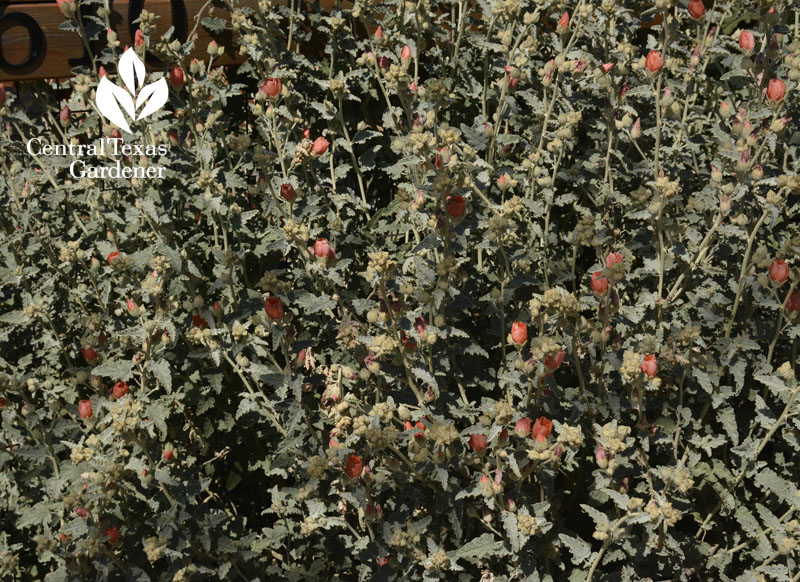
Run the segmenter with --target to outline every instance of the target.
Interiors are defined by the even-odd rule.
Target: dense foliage
[[[121,53],[100,1],[65,5],[65,28],[107,47],[68,83],[22,82],[1,93],[0,376],[0,575],[3,579],[256,580],[799,580],[800,452],[796,366],[800,341],[797,84],[800,73],[800,17],[793,1],[541,1],[529,0],[360,2],[328,13],[304,3],[233,5],[230,21],[207,17],[201,25],[217,32],[232,28],[235,43],[209,45],[206,61],[183,59],[191,45],[160,36],[155,16],[143,11],[134,50],[164,61],[148,79],[169,78],[169,105],[121,134],[98,114],[93,95],[103,74],[122,87],[115,65]],[[122,137],[125,144],[166,146],[115,154],[28,152],[28,143],[89,145],[104,136]],[[72,177],[69,166],[80,157],[88,166],[163,166],[166,178]],[[222,50],[246,55],[243,65],[221,69],[214,62]]]

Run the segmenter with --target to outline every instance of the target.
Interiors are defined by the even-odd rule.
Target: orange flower
[[[348,476],[352,478],[355,478],[361,475],[364,465],[361,457],[357,455],[350,455],[346,462],[345,471]]]
[[[565,11],[560,18],[558,25],[558,33],[564,33],[569,26],[570,20],[569,13]]]
[[[288,202],[293,202],[296,198],[296,192],[292,184],[288,183],[284,183],[280,189],[280,194],[282,198],[283,198]]]
[[[93,417],[93,409],[92,404],[90,400],[81,400],[78,405],[79,414],[83,420]]]
[[[656,358],[656,356],[652,354],[647,354],[644,356],[644,360],[640,366],[641,371],[645,373],[650,379],[657,374],[658,368]]]
[[[111,527],[105,530],[105,536],[108,537],[108,544],[115,544],[121,538],[121,534],[117,527]]]
[[[743,30],[740,32],[739,41],[740,47],[743,51],[748,52],[753,50],[755,46],[755,41],[754,36],[752,32],[748,30]]]
[[[800,311],[800,292],[795,291],[789,298],[786,306],[786,310],[788,313],[792,313]]]
[[[259,91],[267,95],[272,98],[276,97],[280,94],[282,86],[281,81],[275,78],[268,78],[263,82],[259,88]]]
[[[314,253],[318,258],[327,260],[327,259],[333,251],[332,247],[329,243],[328,239],[320,238],[315,241],[313,249]]]
[[[565,356],[565,350],[561,349],[553,356],[548,356],[544,361],[544,365],[552,370],[557,369],[562,363]]]
[[[284,308],[282,302],[278,297],[273,296],[266,299],[264,303],[264,308],[267,314],[271,319],[276,320],[282,319],[284,315]]]
[[[516,422],[514,429],[515,433],[518,437],[523,438],[527,437],[531,432],[531,419],[527,417],[523,417]]]
[[[608,279],[602,276],[602,272],[599,271],[592,274],[591,281],[591,287],[594,292],[600,295],[602,295],[606,293],[608,289]]]
[[[511,331],[511,337],[513,342],[519,345],[524,344],[527,340],[528,336],[527,325],[523,322],[516,321],[512,324]]]
[[[543,416],[536,419],[531,432],[531,436],[537,440],[537,442],[543,442],[550,436],[553,426],[552,422],[546,417]]]
[[[469,440],[469,445],[474,451],[479,453],[484,451],[487,448],[488,440],[487,436],[483,434],[471,434]]]
[[[126,382],[121,381],[114,384],[113,393],[116,399],[122,398],[126,394],[128,390],[128,386]]]
[[[645,66],[651,73],[655,73],[661,70],[664,64],[663,57],[659,51],[651,50],[646,57]]]
[[[688,10],[691,16],[696,20],[702,18],[704,15],[706,10],[704,4],[702,0],[690,0],[688,4]]]
[[[772,101],[777,102],[781,101],[785,98],[786,88],[785,83],[781,80],[777,79],[773,79],[769,81],[766,93],[768,98]]]
[[[320,156],[324,154],[327,150],[330,144],[328,140],[321,136],[314,141],[312,148],[312,153],[316,156]]]
[[[448,196],[447,201],[447,212],[451,217],[456,218],[460,218],[464,214],[466,207],[465,199],[459,195],[455,195],[453,196]]]
[[[617,252],[612,252],[607,256],[606,261],[606,267],[610,267],[615,264],[622,263],[624,259],[621,253]]]
[[[779,284],[784,283],[788,279],[789,273],[789,268],[787,264],[784,260],[776,259],[772,261],[769,270],[769,276],[772,281]]]
[[[174,67],[169,73],[169,80],[172,85],[176,87],[181,87],[185,82],[183,70],[179,67]]]

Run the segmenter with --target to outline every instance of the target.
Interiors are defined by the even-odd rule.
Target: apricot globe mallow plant
[[[0,573],[3,579],[258,580],[798,580],[798,350],[800,330],[798,179],[800,37],[792,2],[585,2],[502,0],[480,4],[390,1],[336,6],[329,12],[232,0],[230,21],[211,16],[198,23],[228,40],[209,43],[204,59],[186,59],[194,42],[157,34],[158,16],[144,9],[135,24],[134,50],[170,83],[165,109],[137,123],[131,144],[156,146],[157,156],[87,156],[90,166],[165,167],[164,178],[71,176],[75,146],[44,158],[26,151],[28,141],[77,146],[122,136],[95,111],[94,94],[103,75],[118,83],[115,65],[122,50],[102,1],[62,2],[63,28],[102,52],[66,83],[25,82],[0,91],[2,196],[0,372]],[[224,53],[242,55],[243,65],[218,67]]]

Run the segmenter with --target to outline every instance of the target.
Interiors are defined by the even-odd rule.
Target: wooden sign
[[[33,0],[0,0],[0,82],[28,79],[71,77],[71,68],[82,64],[90,67],[89,48],[97,55],[105,44],[106,35],[102,32],[100,41],[87,49],[77,33],[59,30],[59,25],[66,20],[56,2],[37,2]],[[201,20],[211,16],[229,20],[230,14],[224,9],[204,0],[148,0],[112,1],[110,20],[120,42],[120,54],[126,45],[131,46],[138,25],[132,24],[144,9],[159,16],[155,33],[150,36],[151,45],[174,26],[173,37],[185,42],[194,31],[196,35],[192,57],[207,59],[206,47],[212,39],[225,48],[225,54],[214,62],[221,64],[243,63],[244,57],[237,54],[232,32],[228,31],[213,35],[200,24]],[[96,5],[85,7],[96,9]]]

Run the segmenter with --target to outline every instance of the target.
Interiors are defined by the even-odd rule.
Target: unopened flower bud
[[[640,118],[637,118],[633,125],[633,126],[631,130],[631,135],[632,139],[637,140],[641,135],[641,125]]]
[[[729,213],[731,206],[730,200],[727,194],[723,194],[720,200],[720,211],[723,215]]]
[[[602,445],[598,445],[595,456],[598,467],[603,468],[607,468],[608,464],[606,452]]]

